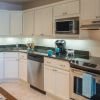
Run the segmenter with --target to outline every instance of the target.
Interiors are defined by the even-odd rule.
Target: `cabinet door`
[[[54,17],[63,18],[64,17],[65,19],[68,15],[69,16],[73,17],[73,14],[79,14],[79,0],[74,1],[66,2],[66,3],[54,6],[54,10],[53,8],[54,12]]]
[[[4,62],[3,58],[0,58],[0,80],[1,82],[4,76],[4,68],[3,70],[4,66]]]
[[[79,0],[75,0],[77,1],[69,2],[67,5],[67,13],[68,15],[75,14],[79,14],[79,7],[80,7],[79,3],[80,5]]]
[[[67,13],[67,3],[63,4],[54,6],[53,11],[54,9],[54,17],[61,17],[66,15]]]
[[[96,1],[94,0],[81,0],[81,18],[82,20],[95,19],[96,13]]]
[[[52,7],[47,7],[49,8],[44,8],[35,10],[35,35],[39,35],[44,36],[42,35],[48,36],[52,35],[52,23],[53,25],[52,16]]]
[[[55,92],[56,96],[57,96],[64,99],[68,99],[69,100],[69,86],[70,88],[69,83],[69,72],[64,71],[60,70],[57,69],[55,72],[56,73],[55,76],[55,83],[56,81],[55,86]]]
[[[19,62],[19,77],[22,81],[23,80],[27,82],[27,60],[20,59]]]
[[[10,19],[10,15],[9,11],[6,11],[0,10],[0,35],[9,35],[9,31],[10,27],[9,28],[10,25],[10,21],[9,23]]]
[[[95,0],[96,4],[95,8],[96,6],[96,19],[100,19],[100,0]]]
[[[32,36],[34,33],[34,10],[31,10],[23,12],[23,35],[30,36]]]
[[[53,70],[53,68],[48,67],[50,66],[44,65],[44,87],[45,91],[46,91],[52,94],[55,94],[55,74]]]
[[[5,79],[18,79],[18,59],[12,58],[8,58],[4,60],[5,62],[5,75],[4,73]]]
[[[13,35],[18,36],[16,35],[21,35],[22,33],[22,12],[20,11],[11,11],[10,14],[10,22],[11,20],[10,27],[10,34]]]

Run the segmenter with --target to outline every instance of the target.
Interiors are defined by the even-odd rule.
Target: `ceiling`
[[[4,2],[15,3],[22,3],[34,1],[35,0],[0,0],[0,2]]]

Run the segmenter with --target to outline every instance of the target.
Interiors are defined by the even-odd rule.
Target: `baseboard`
[[[38,91],[43,94],[45,94],[47,93],[43,90],[41,90],[31,85],[30,86],[30,87]]]

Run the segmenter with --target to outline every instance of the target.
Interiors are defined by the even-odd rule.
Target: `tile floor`
[[[46,95],[42,94],[38,92],[33,89],[30,88],[28,84],[27,86],[24,82],[20,81],[13,81],[15,82],[10,82],[0,83],[0,86],[10,93],[12,95],[19,100],[54,100],[54,99]]]

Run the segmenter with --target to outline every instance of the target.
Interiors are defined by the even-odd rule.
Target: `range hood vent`
[[[83,30],[100,30],[100,21],[92,21],[91,23],[82,25],[81,26],[80,28]]]

